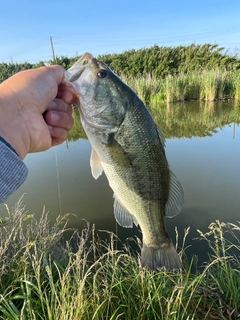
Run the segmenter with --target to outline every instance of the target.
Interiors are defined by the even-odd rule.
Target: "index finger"
[[[58,86],[58,89],[57,98],[64,100],[65,102],[69,104],[73,104],[76,103],[78,96],[76,91],[75,90],[75,89],[71,83],[63,82]]]
[[[51,65],[47,66],[39,67],[38,70],[40,70],[42,69],[43,71],[48,70],[48,72],[54,79],[58,85],[62,82],[64,78],[65,70],[62,66],[58,65]]]

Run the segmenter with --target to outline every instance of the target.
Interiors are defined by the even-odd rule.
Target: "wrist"
[[[2,137],[0,135],[0,142],[2,142],[10,149],[19,156],[15,149]]]
[[[15,133],[9,134],[0,130],[0,140],[3,142],[14,152],[23,160],[25,157],[27,153],[25,150],[26,150],[25,146],[18,132],[15,132],[16,136],[13,134]]]
[[[0,111],[1,115],[0,120],[0,135],[10,146],[17,153],[21,159],[24,159],[27,153],[26,145],[24,142],[24,136],[25,136],[24,132],[25,128],[23,128],[19,120],[21,118],[17,111],[16,103],[13,98],[9,95],[7,93],[1,85],[0,88]]]

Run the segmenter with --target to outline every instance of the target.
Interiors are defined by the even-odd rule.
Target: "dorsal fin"
[[[184,192],[182,187],[179,181],[172,171],[170,169],[170,184],[169,197],[165,207],[165,215],[170,218],[176,216],[181,210],[183,206],[184,202]]]
[[[156,125],[157,130],[159,138],[160,138],[160,141],[164,149],[165,147],[165,138],[163,133],[160,128]]]

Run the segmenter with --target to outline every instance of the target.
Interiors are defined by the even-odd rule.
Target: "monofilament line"
[[[59,173],[58,162],[57,151],[56,147],[57,149],[56,145],[54,148],[55,152],[55,160],[56,164],[57,180],[57,186],[58,192],[59,206],[60,214],[62,214],[62,206],[61,197],[60,186]]]

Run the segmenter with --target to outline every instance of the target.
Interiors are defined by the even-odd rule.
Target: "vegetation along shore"
[[[197,100],[201,99],[211,101],[221,99],[240,99],[240,60],[237,55],[229,55],[224,49],[216,44],[208,44],[200,45],[192,44],[187,46],[165,47],[160,47],[156,45],[150,48],[145,48],[137,50],[131,50],[116,54],[106,54],[96,57],[105,62],[135,90],[140,97],[146,102]],[[27,62],[21,64],[7,63],[0,63],[0,81],[4,80],[15,73],[21,70],[38,67],[44,65],[43,60],[36,64],[31,64]],[[57,63],[68,69],[80,56],[71,58],[65,57],[58,57],[49,63]]]
[[[5,220],[1,220],[0,235],[0,319],[50,319],[59,320],[82,319],[86,320],[99,319],[161,319],[165,320],[216,319],[239,319],[240,313],[240,297],[239,293],[240,283],[240,225],[216,221],[209,225],[208,232],[204,234],[199,230],[199,237],[196,241],[207,241],[209,248],[209,260],[201,268],[197,268],[197,259],[190,260],[186,257],[184,245],[189,230],[186,230],[184,239],[178,244],[183,262],[183,268],[180,272],[162,270],[151,272],[140,267],[140,240],[136,238],[131,240],[139,247],[138,253],[132,250],[130,245],[122,244],[120,249],[118,236],[106,231],[104,237],[106,241],[100,240],[99,233],[92,227],[87,224],[82,232],[71,230],[72,237],[66,241],[65,233],[69,232],[67,222],[72,216],[59,217],[54,225],[50,227],[47,213],[43,212],[41,219],[37,222],[32,214],[28,213],[20,200],[13,209],[8,211],[8,216]]]

